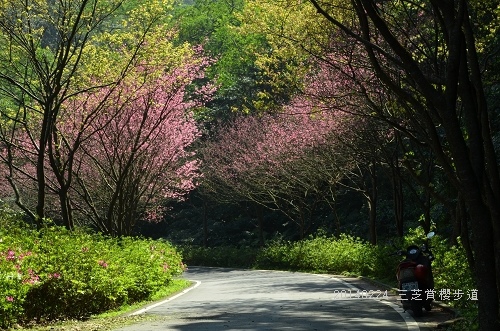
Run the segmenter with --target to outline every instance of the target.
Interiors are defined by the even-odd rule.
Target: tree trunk
[[[393,199],[393,204],[394,216],[396,227],[396,232],[399,237],[403,237],[404,233],[404,200],[403,187],[401,179],[401,173],[400,169],[398,165],[392,165],[391,169],[392,177]]]
[[[71,202],[68,196],[68,192],[64,190],[60,189],[59,196],[63,221],[64,226],[69,230],[73,230],[74,228],[74,224],[72,214]]]
[[[47,127],[48,126],[47,121],[49,116],[46,111],[44,114],[44,120],[42,124],[42,128],[40,136],[39,145],[36,168],[37,184],[37,197],[36,214],[37,218],[34,220],[38,228],[42,226],[45,215],[45,194],[46,190],[45,175],[45,164],[46,148],[48,140],[48,137],[50,133]]]
[[[305,221],[304,217],[302,213],[301,212],[299,218],[300,236],[300,240],[303,240],[305,236]]]
[[[423,217],[424,215],[423,222],[422,226],[423,228],[425,233],[429,233],[431,228],[431,198],[429,190],[425,190],[424,193],[424,203],[423,201],[424,212]]]
[[[207,213],[207,209],[208,209],[206,200],[204,198],[203,203],[203,243],[204,247],[208,247],[208,226]]]
[[[475,264],[474,259],[473,250],[471,246],[470,237],[469,225],[468,224],[469,222],[465,204],[463,198],[460,193],[457,198],[456,215],[457,220],[456,221],[457,225],[456,226],[460,231],[459,233],[462,245],[465,251],[468,262],[469,268],[473,273],[475,269]]]
[[[370,190],[368,195],[369,213],[369,222],[370,242],[373,246],[377,244],[377,231],[376,227],[377,211],[377,201],[378,197],[377,190],[377,183],[376,166],[374,161],[370,168]]]
[[[258,205],[255,207],[257,208],[256,213],[257,211],[258,230],[259,236],[259,244],[262,248],[265,244],[263,227],[263,215],[262,206]]]

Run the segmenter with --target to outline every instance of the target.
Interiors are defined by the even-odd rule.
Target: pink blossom
[[[14,301],[14,297],[10,296],[6,296],[6,298],[5,298],[7,302],[13,302]]]
[[[29,270],[28,268],[28,274],[29,278],[25,279],[23,282],[23,284],[35,284],[39,282],[40,280],[39,276],[30,268]]]
[[[53,279],[57,279],[61,278],[61,274],[59,273],[51,273],[53,274],[49,274],[48,277],[50,279],[55,278]]]
[[[8,261],[12,261],[16,259],[16,256],[14,251],[10,249],[7,252],[6,256],[6,260]]]
[[[99,260],[98,263],[101,267],[106,268],[108,267],[108,264],[103,260]]]
[[[360,140],[361,132],[366,132],[373,123],[368,123],[366,115],[365,100],[366,94],[380,96],[380,84],[375,80],[375,75],[360,64],[352,63],[348,54],[325,54],[330,61],[314,63],[315,70],[305,79],[303,93],[296,96],[277,113],[240,116],[226,126],[221,128],[215,137],[207,142],[201,152],[203,156],[205,187],[217,194],[219,199],[239,200],[248,200],[283,211],[293,220],[302,226],[304,215],[308,208],[305,197],[315,194],[319,196],[330,196],[328,190],[342,180],[356,166],[352,151]],[[352,64],[337,68],[330,64],[343,62]]]
[[[31,256],[33,253],[30,251],[28,251],[19,255],[19,259],[21,260],[28,256]]]

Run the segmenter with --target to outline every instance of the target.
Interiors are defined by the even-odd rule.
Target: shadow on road
[[[234,298],[229,305],[225,302],[213,302],[208,300],[197,304],[192,303],[185,307],[178,307],[169,314],[168,309],[160,314],[164,315],[165,313],[176,319],[169,322],[168,326],[153,328],[146,330],[168,330],[189,331],[210,330],[208,331],[229,330],[344,330],[350,331],[359,330],[367,331],[372,330],[388,331],[408,330],[398,313],[389,309],[383,304],[374,300],[365,300],[361,302],[355,299],[347,300],[333,300],[329,302],[324,300],[319,300],[315,302],[296,300],[276,300],[268,302],[243,300]],[[389,320],[400,320],[392,325],[388,325]]]
[[[146,313],[162,316],[162,320],[120,329],[124,331],[164,331],[168,330],[187,331],[253,330],[257,331],[268,330],[292,330],[296,331],[309,330],[384,331],[408,331],[409,329],[404,317],[386,304],[376,299],[350,297],[347,293],[349,289],[345,283],[336,279],[303,273],[219,268],[191,267],[186,274],[186,278],[197,281],[200,285],[193,290],[170,302],[152,308]],[[347,291],[343,297],[338,294],[342,291]]]

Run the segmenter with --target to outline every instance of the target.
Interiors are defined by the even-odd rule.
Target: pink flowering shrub
[[[5,327],[16,321],[16,315],[23,312],[23,306],[26,295],[31,285],[35,284],[37,280],[37,275],[33,273],[32,269],[26,267],[29,263],[25,257],[32,255],[27,253],[10,245],[6,250],[5,239],[1,237],[0,248],[0,327]]]
[[[147,299],[161,288],[167,286],[174,275],[180,274],[185,268],[180,255],[168,242],[129,238],[115,239],[78,230],[70,232],[62,228],[52,227],[37,231],[24,226],[4,224],[0,218],[0,299],[0,328],[5,328],[17,323],[21,324],[38,321],[73,318],[83,318],[131,303]]]

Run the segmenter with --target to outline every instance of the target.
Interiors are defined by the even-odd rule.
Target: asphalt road
[[[384,292],[373,290],[362,291],[363,297],[358,297],[357,289],[343,280],[335,277],[301,273],[270,271],[238,270],[234,269],[190,267],[189,271],[185,273],[185,278],[194,281],[195,285],[187,291],[165,301],[144,308],[136,313],[156,314],[164,316],[161,320],[144,324],[138,324],[119,329],[119,331],[152,331],[177,330],[181,331],[258,330],[330,330],[369,331],[373,330],[394,331],[398,330],[413,331],[421,330],[410,314],[404,313],[394,298],[386,297]]]

